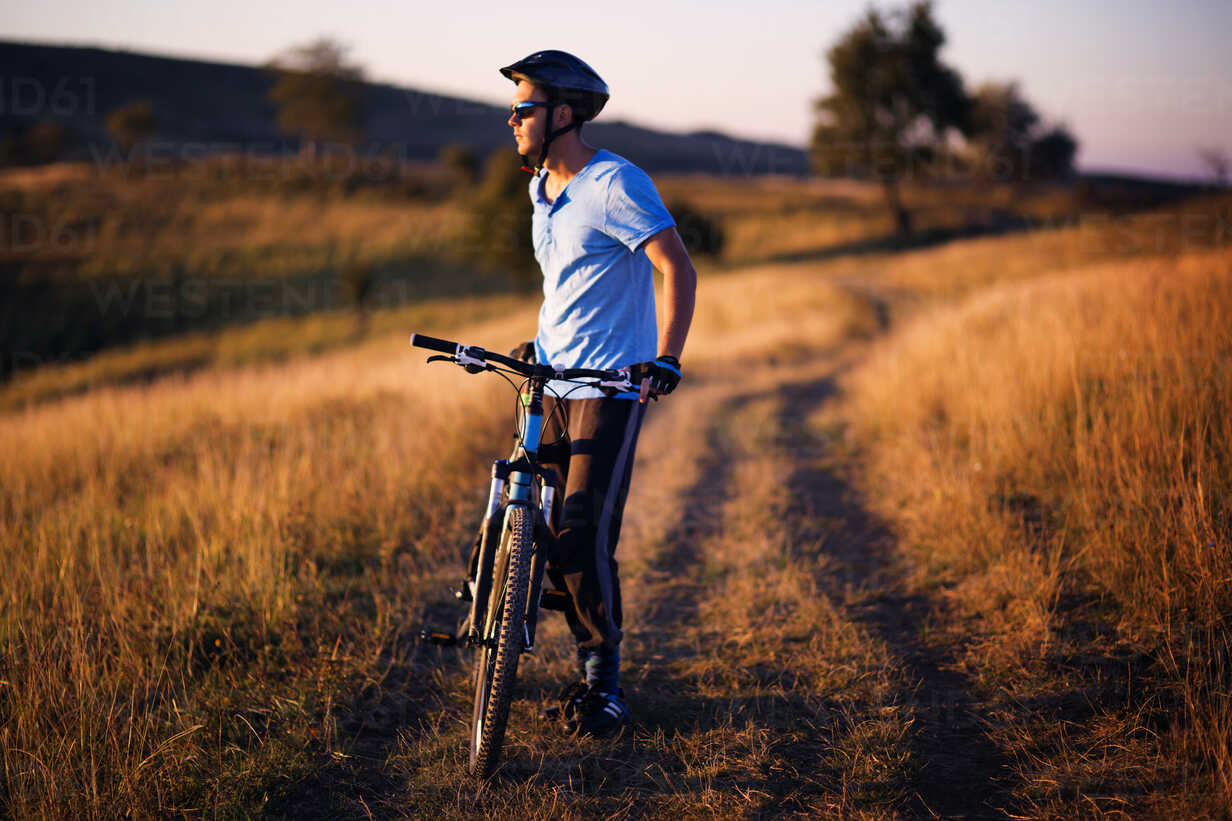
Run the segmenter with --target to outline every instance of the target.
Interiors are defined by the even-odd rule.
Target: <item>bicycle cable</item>
[[[552,411],[548,418],[549,423],[552,417],[559,409],[561,429],[559,435],[546,446],[553,446],[568,438],[568,429],[569,421],[568,410],[564,400],[568,399],[572,393],[582,388],[595,387],[594,383],[577,383],[562,395],[549,386],[545,386],[545,391],[550,392],[554,401]]]
[[[555,439],[545,445],[552,448],[568,438],[568,428],[569,420],[567,408],[563,400],[572,391],[566,392],[565,397],[560,396],[555,390],[545,385],[545,390],[551,393],[553,401],[553,407],[544,424],[545,428],[549,426],[553,417],[559,416],[559,432]]]
[[[560,434],[552,441],[539,447],[554,446],[568,437],[569,414],[564,401],[574,392],[583,388],[595,387],[597,383],[585,382],[578,382],[562,395],[545,383],[545,392],[549,393],[554,400],[552,409],[546,422],[550,423],[553,416],[560,415]],[[495,365],[489,364],[488,370],[501,376],[515,391],[515,435],[518,442],[524,446],[525,440],[525,430],[522,409],[525,403],[522,398],[531,378],[525,378],[519,385],[506,374],[523,375],[517,371]]]
[[[545,393],[549,394],[553,400],[553,407],[545,422],[544,427],[550,424],[552,417],[559,415],[560,432],[555,439],[546,443],[541,443],[540,448],[554,446],[568,438],[569,415],[567,407],[564,401],[569,398],[572,393],[583,388],[595,387],[595,383],[579,382],[562,394],[545,384]],[[525,433],[521,411],[524,404],[522,398],[530,379],[524,379],[521,385],[515,386],[513,381],[505,377],[507,382],[516,389],[515,416],[515,428],[517,439],[520,443],[524,444]],[[504,375],[500,370],[494,368],[493,370]]]

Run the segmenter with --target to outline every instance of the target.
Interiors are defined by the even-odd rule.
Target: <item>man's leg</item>
[[[578,643],[580,667],[591,686],[612,694],[619,691],[619,650],[622,616],[618,569],[615,554],[631,473],[642,409],[634,401],[611,399],[568,400],[570,441],[567,473],[557,532],[560,556],[549,569],[553,584],[570,592],[575,612],[568,614],[569,625]]]

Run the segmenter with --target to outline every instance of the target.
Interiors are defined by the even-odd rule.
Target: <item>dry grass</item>
[[[667,176],[657,181],[666,201],[686,201],[694,208],[718,221],[726,238],[722,258],[725,263],[743,265],[768,261],[832,258],[841,252],[856,253],[895,249],[902,245],[879,185],[851,180],[798,179],[787,178],[737,179],[696,176]],[[1129,201],[1096,206],[1086,202],[1083,188],[1042,185],[1034,188],[957,182],[948,186],[906,185],[904,192],[917,232],[938,238],[971,235],[981,232],[1071,225],[1103,225],[1103,234],[1112,241],[1125,239],[1124,224],[1111,218],[1109,207],[1130,205]],[[1199,234],[1204,228],[1195,222],[1186,228]]]
[[[463,654],[416,645],[419,624],[456,616],[447,594],[482,500],[486,461],[506,448],[511,403],[502,382],[429,367],[404,345],[409,329],[510,348],[533,329],[533,310],[493,299],[482,304],[506,317],[464,327],[465,305],[374,317],[374,336],[333,352],[262,365],[213,350],[202,370],[133,386],[106,386],[0,416],[0,740],[4,810],[16,817],[206,814],[328,817],[376,814],[451,817],[895,817],[1004,811],[1060,817],[1121,811],[1218,815],[1215,801],[1183,788],[1227,796],[1227,671],[1217,668],[1227,602],[1229,391],[1229,254],[1096,247],[1076,229],[948,245],[912,253],[765,265],[703,278],[683,390],[650,410],[620,550],[628,609],[625,679],[638,724],[617,742],[565,740],[533,718],[572,670],[562,623],[551,619],[520,675],[528,700],[515,703],[506,767],[483,786],[462,776],[468,702]],[[834,446],[844,429],[863,449],[861,463]],[[901,546],[917,569],[906,581],[895,559]],[[907,315],[915,318],[881,342],[867,342]],[[292,326],[272,324],[259,333],[287,337]],[[1188,704],[1175,723],[1163,709]],[[801,247],[834,229],[823,223]]]
[[[766,265],[745,269],[737,276],[717,276],[706,280],[700,289],[686,356],[691,366],[710,367],[724,362],[747,361],[752,357],[770,363],[799,356],[806,352],[831,348],[851,338],[867,338],[878,332],[878,313],[861,296],[831,281],[826,271],[817,265]]]
[[[1159,801],[1198,808],[1184,792],[1203,784],[1229,802],[1229,713],[1226,618],[1232,607],[1228,464],[1232,463],[1232,339],[1226,317],[1232,309],[1232,254],[1217,251],[1091,267],[1069,276],[991,288],[950,309],[928,314],[886,342],[854,379],[851,417],[856,438],[868,447],[880,511],[899,526],[923,580],[942,587],[958,612],[981,626],[966,658],[988,683],[1028,701],[1047,689],[1063,697],[1005,743],[1015,745],[1036,788],[1031,794],[1041,812],[1061,816],[1083,795],[1138,788]],[[1145,686],[1158,690],[1151,698],[1110,705],[1103,736],[1091,727],[1049,740],[1043,728],[1055,722],[1066,692],[1058,665],[1082,682],[1102,662],[1123,669],[1143,656],[1152,664]],[[1158,714],[1184,705],[1181,715]]]
[[[21,408],[99,387],[148,380],[165,374],[279,361],[355,345],[372,336],[407,327],[452,327],[470,318],[479,319],[527,306],[533,298],[506,294],[486,296],[422,299],[409,306],[372,311],[363,334],[357,335],[354,315],[347,312],[326,312],[299,318],[270,318],[242,327],[185,335],[101,353],[85,361],[49,366],[21,373],[0,388],[0,412]],[[829,282],[827,273],[813,266],[764,265],[741,273],[739,280],[718,277],[703,293],[691,358],[699,361],[767,349],[775,345],[814,344],[818,339],[833,340],[835,332],[863,334],[873,333],[876,324],[865,303]],[[723,334],[722,343],[710,344],[697,334]],[[831,327],[836,323],[856,323],[850,327]],[[836,300],[843,306],[837,311],[831,303]],[[703,276],[711,272],[703,265]]]
[[[15,816],[154,814],[231,806],[245,815],[268,800],[271,787],[300,771],[307,750],[333,743],[338,695],[405,624],[425,569],[453,556],[464,537],[458,516],[474,514],[456,482],[476,482],[505,404],[493,404],[492,385],[421,369],[398,335],[343,354],[271,367],[164,380],[148,388],[107,389],[0,420],[4,583],[0,628],[4,663],[0,689],[6,802]],[[439,464],[454,465],[456,474],[424,469]],[[485,329],[492,338],[525,331]]]
[[[352,256],[361,260],[381,260],[398,255],[441,252],[463,227],[464,217],[459,208],[443,203],[345,201],[308,195],[293,197],[242,195],[215,202],[124,187],[123,201],[106,203],[107,214],[92,235],[83,235],[87,252],[79,269],[82,276],[168,271],[177,265],[198,275],[282,275],[326,266]],[[142,204],[152,210],[142,214]]]
[[[807,460],[796,450],[797,441],[778,436],[781,415],[787,412],[779,388],[786,373],[802,381],[826,377],[834,365],[826,361],[799,371],[793,367],[767,373],[736,388],[720,376],[695,376],[693,390],[674,399],[672,409],[653,407],[639,461],[621,548],[627,610],[624,683],[635,713],[636,725],[617,741],[567,740],[532,717],[536,706],[573,675],[568,643],[558,619],[546,622],[535,654],[519,670],[530,704],[516,703],[502,772],[478,791],[462,774],[466,727],[465,670],[447,655],[440,713],[401,733],[384,757],[391,789],[375,797],[374,811],[432,813],[448,817],[635,817],[732,818],[785,815],[891,818],[905,802],[917,765],[911,743],[910,686],[886,647],[845,613],[844,588],[831,583],[836,562],[826,556],[814,520],[780,477],[786,466]]]
[[[147,342],[98,354],[84,361],[45,367],[22,373],[0,387],[0,412],[10,411],[103,387],[148,381],[161,376],[190,373],[204,369],[231,369],[243,366],[285,361],[342,348],[352,348],[382,336],[415,327],[448,327],[530,309],[531,299],[521,295],[501,294],[475,297],[421,299],[412,305],[370,311],[361,330],[353,312],[324,312],[296,318],[269,318],[244,326],[212,332],[185,334],[157,342]]]
[[[499,384],[423,367],[398,334],[337,353],[272,365],[206,370],[137,387],[106,387],[0,418],[5,578],[0,623],[4,662],[0,688],[6,804],[15,815],[151,815],[212,810],[243,814],[280,806],[331,765],[344,769],[357,732],[346,722],[366,721],[365,680],[387,684],[390,671],[406,663],[418,683],[425,660],[405,657],[405,640],[425,612],[439,607],[445,578],[452,575],[480,498],[484,459],[498,449],[508,410]],[[855,300],[797,270],[756,272],[743,284],[724,278],[702,292],[697,344],[715,349],[759,316],[733,304],[751,291],[797,322],[826,307],[834,317],[811,334],[811,345],[834,345],[863,322]],[[687,806],[697,783],[734,778],[726,769],[693,771],[696,744],[719,757],[750,755],[769,744],[763,727],[675,737],[677,764],[650,769],[678,786],[676,802]],[[458,330],[465,338],[492,344],[524,338],[534,322],[527,311],[501,324]],[[445,692],[456,702],[465,691],[455,675],[448,683],[408,685],[415,711]],[[456,757],[463,745],[447,732],[452,789],[463,788]],[[718,705],[703,711],[705,724],[730,720]],[[461,319],[459,312],[437,314],[436,333]],[[418,758],[440,747],[423,741],[405,754]],[[784,579],[797,598],[807,599],[812,588]],[[784,326],[777,338],[801,342],[800,329]],[[725,348],[727,361],[748,346]]]
[[[211,282],[227,277],[272,286],[271,278],[289,277],[286,291],[273,291],[285,311],[302,299],[329,304],[339,269],[362,269],[390,282],[374,301],[386,305],[429,295],[501,291],[519,287],[506,274],[459,270],[452,262],[468,241],[466,209],[445,195],[451,182],[440,168],[403,168],[408,178],[375,176],[351,192],[346,179],[325,171],[304,176],[291,164],[224,157],[138,177],[69,164],[0,174],[0,205],[22,229],[0,244],[0,261],[30,268],[33,279],[137,276],[165,302],[173,296],[187,326],[203,318]],[[1010,214],[1042,224],[1064,219],[1073,227],[941,246],[929,252],[898,254],[878,187],[851,181],[665,177],[660,182],[665,198],[685,200],[720,220],[728,237],[724,265],[799,259],[825,262],[824,277],[875,283],[887,299],[952,297],[1009,277],[1027,277],[1100,259],[1194,250],[1223,242],[1230,229],[1228,198],[1164,209],[1144,216],[1112,217],[1104,212],[1081,212],[1079,195],[1073,189],[1044,187],[1026,193],[1007,187],[918,188],[910,191],[920,229],[954,233],[979,226],[986,213]],[[147,379],[164,373],[271,360],[352,344],[356,338],[350,319],[340,316],[264,319],[248,329],[200,332],[104,353],[84,363],[54,363],[53,342],[38,335],[11,340],[14,378],[0,389],[0,411],[99,386]],[[76,311],[115,311],[83,280],[68,290],[80,297]],[[216,305],[219,321],[243,320],[264,296],[235,296],[237,314]],[[412,319],[415,312],[384,311],[378,314],[375,331]],[[133,310],[155,312],[148,289]],[[415,182],[423,191],[412,195],[398,187]],[[36,327],[58,327],[57,313]],[[120,281],[120,294],[141,281]],[[30,372],[31,359],[47,363]],[[156,322],[146,332],[167,332]],[[31,238],[17,235],[35,225]]]
[[[1106,260],[1122,262],[1147,257],[1169,257],[1227,246],[1232,239],[1232,196],[1214,195],[1140,213],[1113,216],[1105,213],[1087,213],[1053,230],[1042,230],[950,243],[919,253],[898,255],[886,261],[880,283],[899,298],[939,300],[961,297],[992,285],[1059,273]]]
[[[350,259],[377,261],[410,255],[436,255],[449,249],[464,226],[465,216],[457,205],[438,196],[426,201],[383,191],[347,195],[327,170],[300,178],[289,169],[241,169],[224,173],[203,164],[138,176],[92,169],[54,175],[54,166],[41,176],[6,175],[0,179],[0,203],[22,220],[14,223],[31,236],[13,234],[0,248],[0,259],[15,265],[34,263],[72,272],[79,277],[165,274],[178,271],[195,276],[277,276],[324,268]]]

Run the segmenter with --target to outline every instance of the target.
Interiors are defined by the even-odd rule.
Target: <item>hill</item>
[[[268,95],[272,76],[260,67],[192,60],[88,47],[59,46],[0,41],[0,78],[5,78],[4,101],[0,108],[0,135],[14,140],[38,122],[61,123],[71,134],[70,158],[91,159],[112,149],[103,123],[108,112],[134,100],[150,100],[158,127],[157,140],[161,152],[168,156],[245,152],[268,154],[294,152],[298,146],[279,132]],[[361,150],[372,153],[394,153],[406,160],[433,160],[443,145],[457,142],[483,152],[511,145],[504,108],[418,89],[366,82],[363,90],[365,142]],[[717,133],[672,134],[620,122],[597,122],[588,127],[596,141],[651,171],[704,172],[732,175],[769,173],[802,174],[808,169],[806,152],[789,146],[736,139]]]

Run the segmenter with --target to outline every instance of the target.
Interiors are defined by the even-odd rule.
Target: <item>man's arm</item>
[[[668,227],[647,239],[642,246],[654,267],[663,273],[664,281],[664,295],[663,326],[660,332],[658,354],[680,358],[691,323],[694,311],[697,274],[680,237],[675,227]]]

